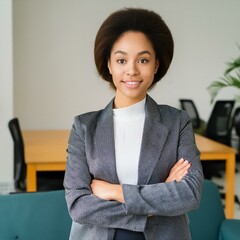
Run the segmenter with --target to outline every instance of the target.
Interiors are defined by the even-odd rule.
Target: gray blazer
[[[114,201],[106,201],[93,195],[89,186],[93,178],[102,180],[112,183],[119,183],[116,171],[114,147],[113,114],[113,99],[104,110],[88,113],[75,117],[69,140],[67,163],[64,184],[69,212],[73,220],[70,239],[75,240],[112,240],[116,228],[120,228],[144,232],[146,240],[186,240],[191,239],[186,212],[199,207],[203,177],[201,165],[199,158],[200,154],[196,146],[192,127],[188,115],[183,111],[164,105],[157,105],[151,97],[147,96],[145,109],[146,114],[139,165],[138,185],[123,184],[123,189],[125,204]],[[179,182],[164,183],[174,164],[182,157],[187,159],[192,163],[188,174]]]

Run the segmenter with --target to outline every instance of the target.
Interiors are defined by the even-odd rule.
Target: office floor
[[[240,200],[240,162],[238,162],[237,165],[238,172],[236,173],[235,180],[235,193],[238,197]],[[217,184],[223,186],[225,185],[225,179],[223,178],[219,178],[216,177],[212,178],[212,180],[213,181]],[[235,207],[234,218],[236,219],[240,219],[240,207],[239,205],[235,203]],[[225,190],[221,190],[219,191],[223,191]],[[224,200],[223,203],[224,205]],[[224,176],[224,173],[223,174]]]

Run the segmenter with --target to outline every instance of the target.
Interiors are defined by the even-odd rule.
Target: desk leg
[[[234,154],[230,154],[228,158],[226,160],[226,203],[225,201],[226,207],[225,212],[226,218],[231,219],[229,218],[234,218],[234,204],[235,184],[235,156]]]
[[[35,165],[31,164],[27,164],[27,192],[35,192],[37,189],[37,184],[36,173],[37,175]]]

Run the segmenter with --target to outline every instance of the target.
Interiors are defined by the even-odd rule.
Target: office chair
[[[234,113],[233,120],[233,128],[235,128],[236,134],[238,137],[238,141],[237,152],[236,159],[239,163],[240,159],[240,107],[236,108],[236,109]]]
[[[217,141],[226,145],[231,146],[231,139],[232,121],[232,117],[231,119],[232,112],[235,102],[234,100],[220,100],[222,101],[217,101],[214,106],[208,122],[206,132],[206,136],[211,139]]]
[[[26,168],[24,150],[24,143],[20,126],[18,118],[14,118],[9,121],[8,125],[14,144],[14,181],[15,189],[18,191],[26,191]],[[64,172],[62,171],[52,171],[48,172],[38,172],[37,175],[37,191],[41,191],[58,190],[63,189],[63,184]]]
[[[233,100],[220,100],[215,102],[215,104],[211,113],[209,120],[207,124],[206,133],[206,137],[226,145],[231,146],[231,138],[232,124],[232,120],[231,116],[235,101]],[[203,170],[205,178],[210,179],[214,176],[222,177],[221,176],[220,171],[221,171],[225,169],[225,165],[226,164],[221,161],[213,161],[209,162],[202,162]]]
[[[236,109],[234,113],[233,120],[233,127],[235,127],[236,133],[240,138],[240,107],[239,107],[237,108]]]
[[[235,240],[239,239],[240,233],[240,220],[234,219],[226,219],[223,207],[217,186],[213,182],[208,180],[204,180],[203,184],[203,188],[201,200],[199,208],[195,210],[188,213],[188,216],[190,220],[190,226],[189,224],[192,240],[226,240],[228,239]]]
[[[193,128],[195,133],[197,133],[201,135],[205,135],[206,125],[205,123],[200,117],[196,107],[193,101],[194,100],[188,99],[179,99],[182,110],[185,110],[188,114],[192,123]]]
[[[14,180],[15,188],[18,189],[22,190],[26,190],[26,184],[25,180],[26,172],[26,166],[24,158],[24,146],[23,139],[21,133],[19,122],[17,118],[13,118],[15,119],[10,120],[8,125],[12,138],[14,142]]]
[[[214,106],[208,122],[207,125],[206,133],[206,137],[229,146],[231,146],[231,141],[232,123],[232,112],[235,102],[234,100],[220,100],[216,102]],[[217,161],[206,162],[208,161],[203,161],[202,164],[204,176],[206,179],[210,179],[214,176],[221,177],[221,171],[225,169],[225,164],[224,162],[215,160]],[[240,205],[240,201],[238,197],[238,196],[235,195],[235,202],[239,205]],[[221,197],[225,200],[225,193],[221,193]],[[218,186],[219,188],[223,188],[222,186]]]

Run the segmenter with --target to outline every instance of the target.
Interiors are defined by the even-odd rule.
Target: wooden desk
[[[66,164],[66,152],[67,144],[70,132],[69,130],[61,130],[37,131],[34,130],[30,131],[23,131],[23,135],[25,146],[25,158],[27,166],[27,191],[36,191],[36,171],[65,170]],[[226,207],[225,212],[227,218],[233,218],[234,214],[234,190],[235,168],[235,149],[226,146],[199,135],[196,135],[196,142],[198,147],[201,152],[201,160],[226,160]]]
[[[36,191],[37,188],[36,183],[36,179],[37,171],[56,171],[65,170],[66,166],[66,152],[68,140],[70,132],[69,130],[42,130],[38,131],[34,130],[27,131],[23,131],[23,136],[25,148],[25,159],[27,167],[27,191]]]
[[[221,160],[226,161],[226,186],[225,213],[227,218],[233,218],[234,216],[234,196],[235,192],[234,188],[235,178],[235,157],[236,151],[235,149],[219,143],[202,136],[195,134],[196,139],[196,143],[201,153],[200,159],[203,161],[210,160],[212,161],[217,160]]]

